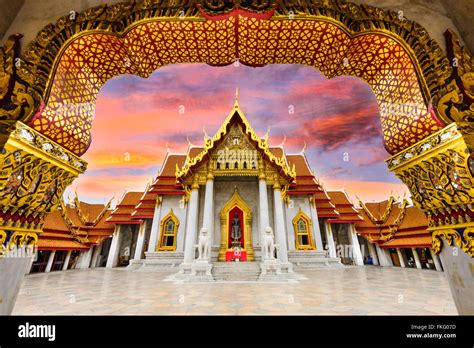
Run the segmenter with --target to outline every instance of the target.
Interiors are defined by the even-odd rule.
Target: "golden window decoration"
[[[163,218],[160,224],[160,241],[156,251],[176,251],[176,242],[178,229],[179,225],[179,221],[171,209],[169,213]]]
[[[293,224],[295,233],[295,242],[297,250],[315,250],[314,241],[313,241],[311,229],[312,229],[312,222],[310,218],[303,213],[300,208],[298,213],[293,220]]]

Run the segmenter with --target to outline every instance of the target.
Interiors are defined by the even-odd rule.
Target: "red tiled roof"
[[[363,221],[363,217],[359,215],[358,211],[353,205],[350,201],[345,192],[339,191],[328,191],[328,194],[331,200],[335,205],[336,210],[340,217],[329,219],[328,222],[333,223],[355,223],[361,221]]]
[[[136,219],[133,218],[132,213],[134,213],[136,207],[140,201],[141,197],[143,196],[143,192],[127,192],[122,199],[122,201],[117,205],[115,210],[113,210],[109,217],[106,220],[107,223],[124,224],[138,224],[142,223],[142,220]]]

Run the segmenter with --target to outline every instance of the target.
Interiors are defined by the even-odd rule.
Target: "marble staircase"
[[[260,262],[213,262],[212,274],[215,281],[257,281],[259,278],[261,270],[260,269]]]
[[[326,252],[324,250],[323,252],[310,250],[305,250],[303,251],[289,251],[288,254],[289,261],[297,268],[304,269],[309,269],[331,267],[338,267],[336,268],[344,267],[341,263],[340,258],[331,258],[326,256]]]
[[[129,267],[133,270],[142,271],[171,271],[179,269],[179,265],[183,262],[184,256],[184,252],[145,252],[146,257],[145,260],[138,260],[140,265],[134,265],[132,262]]]

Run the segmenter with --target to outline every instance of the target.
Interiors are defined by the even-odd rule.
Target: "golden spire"
[[[269,142],[268,141],[269,139],[270,127],[270,126],[268,126],[267,131],[264,137],[265,141]]]

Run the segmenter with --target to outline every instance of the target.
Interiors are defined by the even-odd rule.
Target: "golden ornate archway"
[[[20,46],[21,35],[12,35],[0,52],[0,140],[2,167],[0,174],[0,198],[1,224],[11,230],[24,231],[41,230],[44,216],[59,205],[58,198],[75,177],[86,170],[86,163],[80,159],[91,143],[90,133],[97,94],[105,82],[114,76],[127,73],[145,77],[163,65],[186,62],[206,63],[215,66],[230,64],[237,59],[244,64],[256,67],[268,64],[304,64],[318,69],[328,78],[343,75],[358,76],[370,85],[378,102],[385,147],[393,157],[388,160],[389,167],[408,185],[414,196],[416,204],[437,221],[434,228],[473,227],[474,207],[466,202],[474,202],[473,156],[474,86],[473,58],[461,45],[453,33],[447,32],[447,56],[422,26],[394,12],[338,0],[285,0],[247,1],[181,0],[171,1],[137,0],[107,6],[103,5],[59,18],[56,23],[47,25],[21,53]],[[436,188],[438,180],[446,187],[432,196],[425,195],[427,188]],[[38,168],[47,168],[49,175],[38,175]],[[472,232],[462,235],[464,242],[470,241]],[[437,178],[428,178],[432,172]]]
[[[246,251],[248,261],[254,261],[254,252],[252,244],[252,210],[241,197],[237,189],[236,188],[233,194],[229,201],[225,204],[220,213],[221,233],[221,242],[218,257],[219,261],[226,261],[226,252],[232,250],[229,247],[229,213],[235,208],[239,208],[243,213],[243,232],[244,244],[243,251]]]

